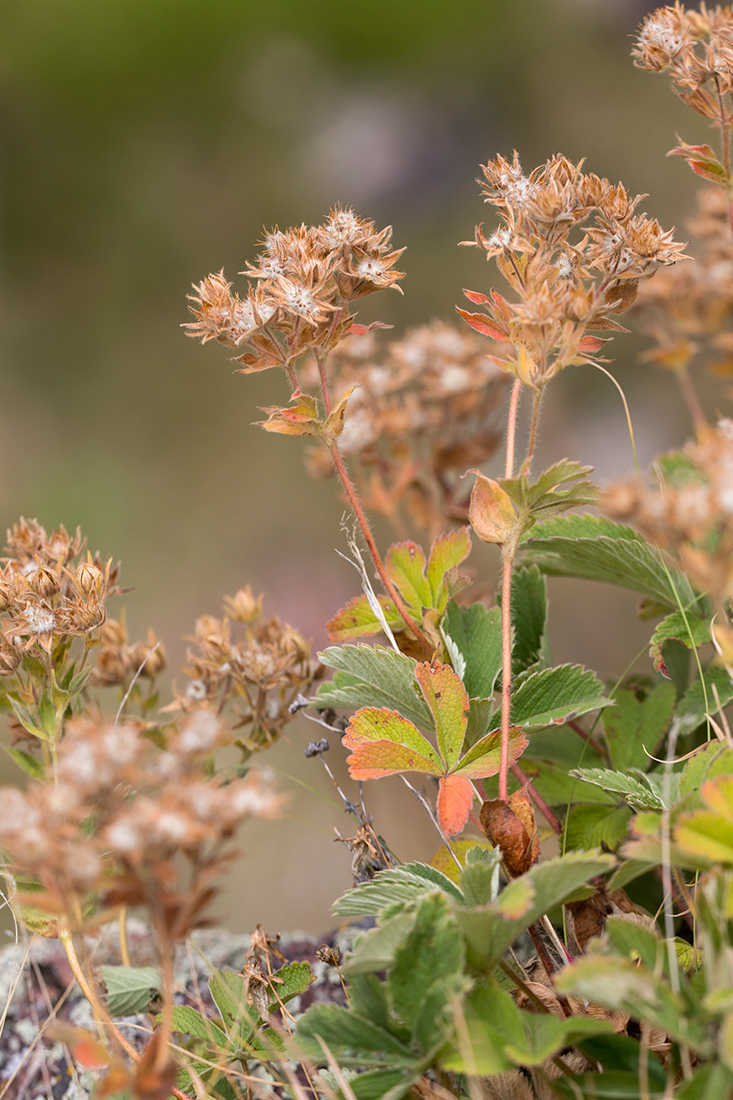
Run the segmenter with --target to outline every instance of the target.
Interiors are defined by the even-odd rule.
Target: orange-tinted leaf
[[[381,625],[364,594],[353,599],[332,618],[327,624],[331,641],[344,642],[355,638],[379,633],[382,629]],[[392,601],[387,597],[381,595],[378,599],[389,625],[394,631],[404,628],[404,621],[397,611]]]
[[[463,291],[464,295],[472,302],[478,305],[482,305],[490,303],[491,301],[490,297],[480,292],[475,292],[464,288]]]
[[[84,1029],[60,1022],[53,1022],[47,1029],[48,1037],[69,1047],[75,1062],[86,1069],[108,1069],[116,1060],[111,1053],[95,1035]]]
[[[448,837],[452,836],[462,831],[466,824],[474,796],[474,792],[472,784],[462,776],[454,775],[448,775],[440,779],[437,806],[437,815],[440,826],[444,834]]]
[[[440,663],[436,660],[417,665],[415,675],[423,695],[433,715],[435,723],[437,745],[449,772],[452,770],[459,756],[465,736],[469,703],[467,692],[461,680],[449,665]]]
[[[432,594],[434,608],[440,612],[444,610],[450,596],[446,582],[446,574],[464,561],[471,551],[471,542],[469,528],[464,527],[456,531],[443,532],[436,539],[431,549],[426,575]]]
[[[351,777],[356,780],[374,779],[409,771],[414,771],[426,774],[439,775],[442,769],[430,759],[401,744],[386,739],[358,744],[354,752],[347,759]]]
[[[501,733],[498,729],[487,734],[474,744],[466,754],[459,762],[455,772],[471,779],[484,778],[497,774],[499,769]],[[522,754],[529,742],[523,735],[520,726],[511,726],[509,733],[509,765],[514,764]]]
[[[353,323],[346,334],[347,335],[355,335],[359,336],[364,335],[373,329],[390,329],[394,327],[390,324],[384,323],[379,321],[375,321],[368,325],[364,325],[359,323]]]
[[[320,427],[315,399],[310,395],[299,393],[294,395],[292,404],[287,407],[272,406],[259,409],[268,414],[268,420],[261,422],[255,422],[255,426],[262,426],[265,430],[282,434],[303,435],[317,435]]]
[[[353,749],[354,753],[348,760],[352,777],[358,779],[378,777],[375,773],[385,775],[407,770],[423,771],[427,774],[440,775],[444,769],[436,751],[414,725],[395,711],[384,708],[365,707],[352,716],[342,741],[345,747]],[[370,774],[363,774],[366,769]]]
[[[385,568],[390,578],[410,607],[419,617],[423,607],[431,607],[431,597],[430,586],[425,576],[426,562],[425,555],[421,547],[412,542],[395,543],[389,548],[385,561]]]
[[[508,333],[503,330],[496,322],[492,322],[485,314],[471,313],[456,306],[458,314],[475,330],[482,334],[502,342],[508,342]]]

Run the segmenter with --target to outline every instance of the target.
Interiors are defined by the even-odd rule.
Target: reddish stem
[[[510,479],[513,473],[515,440],[516,434],[516,424],[518,407],[522,386],[521,380],[517,378],[514,383],[511,395],[507,429],[507,440],[506,457],[505,478]]]
[[[596,751],[601,755],[608,757],[608,750],[587,732],[574,720],[567,720],[566,725],[574,731]]]
[[[511,589],[514,547],[504,547],[502,551],[503,557],[502,590],[502,689],[500,759],[499,770],[499,799],[506,801],[508,796],[508,781],[510,726],[511,682],[512,670],[511,664],[512,650],[511,623]]]
[[[432,653],[434,648],[424,633],[411,616],[402,598],[387,573],[374,539],[367,519],[339,452],[335,442],[329,448],[335,467],[363,534],[376,569],[385,588],[406,625],[423,647],[428,654]]]

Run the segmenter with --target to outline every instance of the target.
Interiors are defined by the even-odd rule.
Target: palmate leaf
[[[448,837],[460,832],[465,825],[474,795],[470,780],[496,774],[500,761],[500,740],[498,734],[488,734],[471,747],[463,758],[459,759],[467,728],[469,701],[464,685],[450,666],[434,661],[417,665],[414,675],[423,698],[428,706],[437,742],[437,752],[416,726],[398,712],[384,708],[364,707],[353,715],[342,740],[345,747],[353,750],[347,760],[352,778],[359,780],[378,778],[407,771],[414,771],[440,777],[437,810],[440,827]],[[510,763],[514,763],[526,745],[517,726],[511,729],[509,751]]]
[[[670,611],[678,609],[680,603],[685,607],[694,605],[698,598],[685,575],[672,567],[665,568],[660,551],[630,527],[615,523],[603,517],[588,515],[574,515],[553,518],[535,526],[522,542],[527,558],[547,574],[577,577],[619,585],[640,593]]]
[[[434,541],[428,560],[420,546],[410,541],[394,544],[389,549],[385,558],[385,567],[387,574],[402,596],[413,619],[420,624],[425,610],[437,612],[438,618],[442,615],[450,598],[469,582],[458,571],[458,567],[470,553],[471,545],[468,527],[443,533]],[[370,606],[365,594],[352,600],[327,623],[331,641],[342,642],[358,637],[377,633],[383,629],[378,617]],[[394,631],[405,630],[405,623],[391,599],[380,595],[379,600],[389,627]]]

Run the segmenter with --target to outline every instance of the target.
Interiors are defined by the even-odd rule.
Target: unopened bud
[[[249,584],[236,593],[234,597],[225,597],[224,604],[226,612],[232,620],[250,624],[255,622],[262,615],[263,595],[261,593],[256,599]]]
[[[77,568],[76,579],[80,589],[86,596],[95,591],[96,595],[101,595],[105,582],[104,575],[100,569],[91,562],[84,562]]]
[[[471,471],[478,475],[471,494],[469,513],[469,520],[475,532],[482,541],[500,545],[506,544],[514,533],[516,524],[516,514],[511,499],[499,483],[482,475],[477,471]]]

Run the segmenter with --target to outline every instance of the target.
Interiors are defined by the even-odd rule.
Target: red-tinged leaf
[[[356,712],[351,719],[342,740],[344,747],[355,750],[355,756],[349,758],[349,764],[360,768],[364,760],[364,766],[388,768],[383,774],[404,770],[424,771],[428,774],[439,775],[443,773],[444,768],[435,749],[414,725],[397,712],[386,708],[365,707]],[[373,743],[378,743],[394,750],[392,762],[384,754],[384,746],[380,750],[380,765],[366,764],[367,757],[358,755],[362,748]],[[356,778],[366,778],[354,774],[352,769],[352,775]]]
[[[716,182],[727,181],[728,177],[724,167],[718,159],[714,151],[710,145],[706,144],[694,146],[683,143],[669,151],[668,156],[677,155],[686,159],[695,173],[702,177]]]
[[[316,401],[311,395],[303,394],[296,394],[292,406],[284,407],[272,406],[259,409],[268,414],[268,421],[256,422],[256,426],[262,426],[265,430],[282,434],[301,435],[317,435],[321,426],[318,420]]]
[[[445,532],[438,536],[432,546],[426,572],[426,576],[433,596],[433,607],[440,612],[444,610],[450,597],[445,581],[447,573],[466,559],[472,549],[469,528],[464,527],[456,531]]]
[[[343,642],[360,637],[376,634],[383,630],[381,625],[364,594],[354,598],[327,623],[330,641]],[[389,597],[381,596],[377,598],[390,628],[398,631],[404,627],[404,621]]]
[[[371,329],[390,329],[394,327],[389,324],[378,321],[374,321],[368,325],[364,325],[359,323],[353,323],[345,335],[349,336],[354,335],[359,336],[367,334]]]
[[[433,765],[430,760],[415,753],[407,747],[388,740],[380,740],[359,745],[351,756],[347,758],[351,778],[358,781],[381,778],[409,771],[438,776],[441,769]]]
[[[463,293],[469,300],[475,304],[482,305],[490,303],[491,299],[485,294],[468,290],[464,288]]]
[[[436,661],[416,665],[415,675],[421,690],[434,718],[437,744],[448,771],[452,771],[460,754],[466,731],[469,702],[468,695],[462,682],[450,666]]]
[[[420,618],[422,609],[431,607],[431,595],[430,586],[425,576],[426,562],[425,556],[421,547],[412,542],[406,542],[391,545],[385,558],[385,567],[388,575],[417,617]]]
[[[592,354],[600,350],[604,345],[605,341],[600,338],[592,336],[586,336],[578,343],[578,350],[583,353]]]
[[[500,730],[494,730],[477,741],[459,762],[454,772],[470,779],[486,778],[498,773],[500,756]],[[522,734],[521,726],[511,726],[509,733],[510,737],[509,746],[509,765],[514,764],[519,758],[527,747],[529,742]]]
[[[439,824],[445,836],[449,837],[461,832],[465,827],[474,797],[474,791],[471,783],[462,776],[454,775],[448,775],[440,779],[437,803],[437,813]]]
[[[508,333],[499,327],[498,323],[490,321],[484,314],[470,313],[456,306],[458,314],[475,330],[484,335],[488,336],[501,342],[508,342]]]
[[[95,1070],[108,1068],[116,1061],[113,1055],[94,1034],[81,1028],[61,1022],[55,1022],[48,1027],[47,1032],[48,1037],[69,1047],[75,1062],[86,1069]]]

